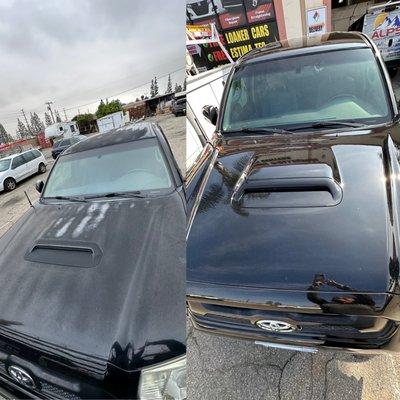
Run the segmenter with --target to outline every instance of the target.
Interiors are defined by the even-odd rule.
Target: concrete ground
[[[237,340],[208,334],[196,331],[188,321],[188,387],[190,400],[393,400],[400,400],[400,355],[361,356],[330,351],[321,351],[315,354],[273,349],[257,346],[252,342]],[[393,86],[398,100],[400,98],[400,71],[393,81]]]
[[[51,156],[51,151],[47,148],[43,153],[48,161],[48,170],[46,174],[33,176],[18,184],[17,188],[13,191],[8,193],[4,192],[0,192],[0,237],[6,233],[11,227],[30,207],[27,199],[24,193],[25,190],[32,201],[33,202],[39,199],[39,194],[34,187],[37,180],[46,180],[54,161]],[[171,114],[158,116],[148,120],[157,122],[163,130],[171,146],[173,152],[182,171],[185,171],[185,155],[186,151],[185,142],[185,117],[175,117]]]

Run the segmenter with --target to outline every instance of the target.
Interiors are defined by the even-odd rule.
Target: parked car
[[[134,398],[147,399],[164,398],[181,400],[185,398],[185,352],[186,348],[185,309],[185,236],[186,218],[182,179],[169,146],[160,128],[150,122],[124,126],[106,135],[98,135],[69,147],[57,159],[46,183],[38,182],[36,187],[41,193],[40,199],[0,241],[0,292],[3,300],[0,304],[0,386],[12,392],[11,398]]]
[[[5,157],[0,160],[0,191],[12,191],[17,187],[17,183],[35,174],[42,174],[46,172],[46,167],[47,163],[45,158],[39,150],[33,149]]]
[[[172,104],[172,112],[176,117],[180,115],[185,115],[186,113],[186,96],[184,96],[173,101]]]
[[[88,138],[82,135],[78,135],[73,137],[60,140],[54,143],[52,150],[52,155],[53,159],[57,159],[57,158],[61,153],[72,145]]]
[[[187,284],[189,313],[195,327],[208,332],[251,340],[265,346],[315,352],[320,346],[362,352],[400,351],[399,275],[400,147],[399,113],[390,80],[380,53],[368,37],[358,33],[332,33],[315,39],[276,43],[250,52],[234,65],[227,80],[220,108],[204,107],[204,114],[216,127],[212,151],[208,145],[187,182],[187,192],[189,208],[187,250]]]

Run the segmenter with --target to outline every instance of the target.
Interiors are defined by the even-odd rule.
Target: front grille
[[[59,399],[76,400],[80,399],[80,397],[74,393],[68,391],[63,388],[54,385],[41,379],[36,379],[37,383],[39,384],[39,388],[32,391],[40,397],[55,399]],[[19,386],[18,383],[14,382],[10,377],[5,366],[4,362],[0,361],[0,376],[3,375],[9,380],[11,380],[15,384]],[[26,389],[27,388],[21,388]]]
[[[65,389],[56,386],[48,383],[44,381],[40,381],[41,387],[41,392],[47,396],[53,398],[60,399],[73,400],[77,400],[81,398],[75,394],[65,390]]]
[[[256,340],[265,340],[272,339],[321,344],[341,347],[378,348],[387,343],[397,330],[398,326],[395,322],[387,319],[365,315],[356,316],[325,314],[313,314],[294,312],[267,311],[259,309],[224,306],[207,303],[196,303],[195,307],[191,307],[190,314],[195,324],[201,328],[216,332],[230,334]],[[291,332],[282,333],[266,331],[257,326],[255,322],[260,319],[286,321],[301,328]],[[203,313],[198,313],[200,308]]]

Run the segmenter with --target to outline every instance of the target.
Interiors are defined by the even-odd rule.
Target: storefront
[[[213,23],[217,28],[220,35],[220,40],[227,50],[232,59],[236,60],[254,48],[262,47],[274,41],[294,38],[305,35],[311,35],[326,32],[331,29],[331,0],[205,0],[199,1],[187,0],[187,25],[203,25]],[[199,71],[210,69],[228,62],[227,58],[217,43],[212,44],[192,46],[188,49]]]

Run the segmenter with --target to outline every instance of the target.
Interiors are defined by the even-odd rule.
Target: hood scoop
[[[235,186],[231,199],[231,203],[234,208],[293,208],[316,207],[330,207],[338,205],[341,202],[343,194],[342,189],[338,182],[334,179],[331,167],[326,164],[306,164],[275,166],[264,166],[257,168],[255,163],[250,163],[245,170]]]
[[[38,240],[33,246],[25,255],[25,260],[37,263],[72,267],[89,268],[94,267],[99,264],[102,256],[101,250],[95,243],[62,241],[52,240]]]

